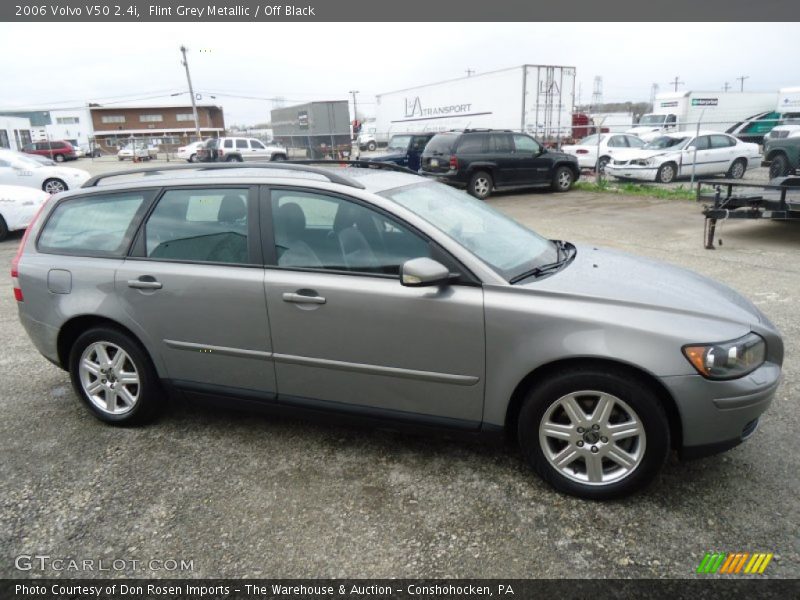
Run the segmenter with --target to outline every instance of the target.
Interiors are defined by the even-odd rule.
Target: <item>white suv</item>
[[[251,138],[223,137],[208,141],[204,152],[198,152],[198,158],[204,161],[235,161],[239,162],[246,161],[279,161],[287,159],[287,149],[278,145],[266,144],[257,139]]]

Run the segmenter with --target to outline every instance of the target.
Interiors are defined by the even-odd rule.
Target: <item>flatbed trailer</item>
[[[698,183],[697,202],[712,202],[705,205],[702,211],[705,217],[704,242],[706,249],[715,249],[714,243],[717,221],[728,219],[755,219],[800,220],[800,176],[790,176],[773,179],[768,183],[759,183],[724,180],[705,180]],[[702,190],[707,186],[713,186],[713,191]]]

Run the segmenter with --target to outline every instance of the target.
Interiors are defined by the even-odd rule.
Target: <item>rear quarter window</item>
[[[150,194],[142,192],[119,193],[70,199],[60,202],[52,212],[44,226],[37,243],[37,250],[46,253],[112,257],[123,256],[127,251],[139,220],[150,198]]]

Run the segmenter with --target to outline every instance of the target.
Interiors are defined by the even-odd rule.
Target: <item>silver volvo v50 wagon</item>
[[[559,490],[592,499],[616,498],[641,488],[656,475],[671,449],[689,457],[728,449],[753,434],[779,383],[784,349],[779,332],[753,304],[725,286],[685,270],[618,252],[546,239],[459,190],[390,168],[318,167],[285,163],[278,165],[180,167],[105,175],[50,199],[26,233],[11,269],[21,322],[41,354],[69,372],[78,397],[101,420],[115,424],[142,423],[159,411],[167,391],[315,412],[338,411],[360,417],[477,432],[511,432],[535,471]]]

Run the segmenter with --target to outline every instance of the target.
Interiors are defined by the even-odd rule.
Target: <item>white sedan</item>
[[[624,150],[632,148],[640,148],[645,144],[640,138],[634,135],[626,134],[603,133],[591,135],[582,139],[574,145],[563,146],[562,151],[577,157],[580,168],[598,169],[603,172],[607,164],[617,154]]]
[[[0,185],[0,242],[7,238],[9,231],[21,230],[27,228],[43,203],[49,198],[50,194],[44,191],[22,186]]]
[[[120,161],[134,159],[134,152],[136,160],[150,160],[157,157],[157,149],[151,147],[140,145],[136,145],[135,148],[129,144],[118,150],[117,156]]]
[[[197,150],[205,145],[206,141],[193,142],[179,148],[176,153],[177,158],[185,160],[191,163],[195,162],[197,159]]]
[[[23,154],[3,149],[0,152],[0,185],[6,185],[30,187],[52,194],[79,187],[90,178],[90,174],[84,170],[75,168],[58,166],[49,166]]]
[[[619,178],[669,183],[680,177],[719,175],[735,179],[742,178],[746,170],[760,165],[761,155],[757,144],[743,142],[734,137],[721,132],[701,131],[697,135],[693,132],[674,132],[660,136],[638,149],[631,149],[616,154],[614,158],[605,168],[605,174]]]

